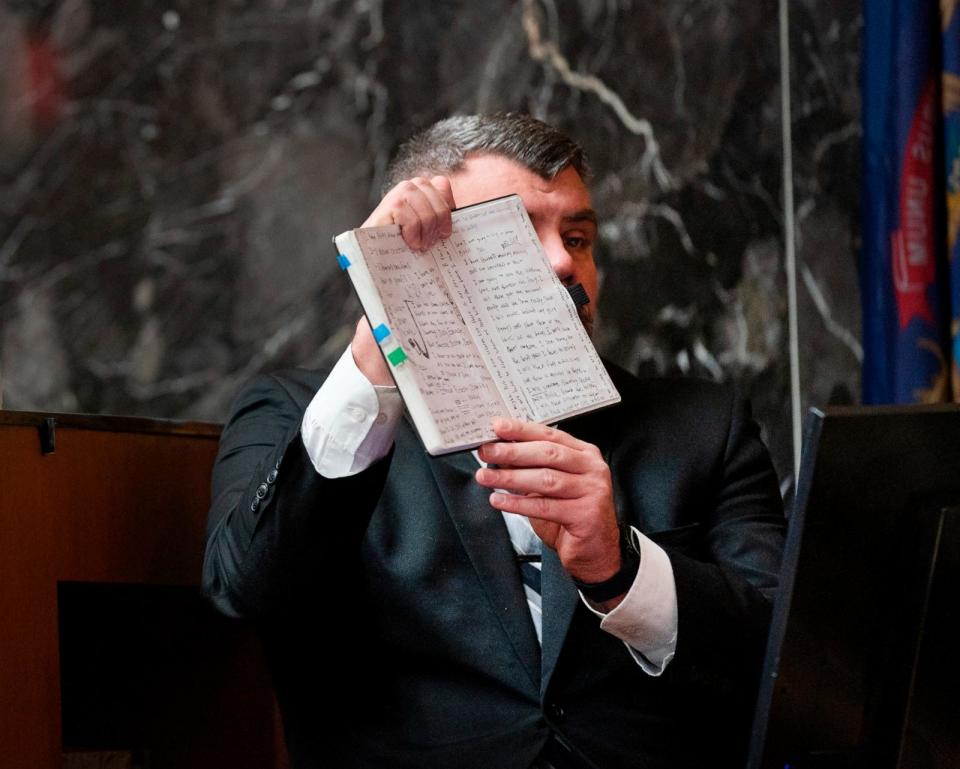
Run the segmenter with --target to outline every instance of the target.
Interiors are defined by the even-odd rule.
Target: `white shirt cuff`
[[[586,606],[596,615],[602,618],[600,627],[623,641],[634,660],[650,676],[660,676],[674,656],[677,638],[678,617],[675,579],[669,557],[663,549],[632,526],[631,536],[641,554],[639,570],[631,587],[620,604],[608,613],[599,612],[580,594]]]
[[[392,446],[398,422],[402,416],[403,404],[396,387],[376,387],[369,382],[356,365],[349,345],[330,374],[306,409],[301,425],[301,436],[308,455],[317,472],[327,478],[339,478],[359,473],[387,454]]]

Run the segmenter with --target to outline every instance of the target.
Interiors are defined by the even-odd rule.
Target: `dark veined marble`
[[[801,350],[801,390],[803,406],[859,402],[862,359],[860,302],[856,257],[860,247],[861,144],[860,58],[863,21],[860,3],[831,3],[818,0],[791,3],[791,29],[794,186],[796,222],[797,271]]]
[[[595,203],[602,217],[600,321],[596,341],[602,353],[640,374],[691,375],[736,382],[752,397],[782,476],[792,463],[788,354],[777,4],[732,0],[611,0],[418,3],[411,0],[209,0],[202,2],[51,0],[0,4],[0,373],[5,407],[221,419],[241,382],[262,369],[331,364],[347,344],[359,308],[334,260],[330,236],[360,223],[376,201],[385,162],[401,138],[451,112],[522,109],[557,124],[582,141],[593,159]],[[854,3],[791,2],[794,118],[804,395],[809,403],[856,394],[858,336],[852,235],[857,200],[858,24]]]

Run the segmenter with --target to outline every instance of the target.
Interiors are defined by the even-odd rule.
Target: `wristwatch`
[[[584,582],[572,577],[574,584],[585,597],[596,603],[602,603],[625,593],[630,589],[638,573],[640,562],[640,552],[634,542],[630,528],[621,524],[619,537],[621,561],[620,569],[608,579],[598,583],[592,583]]]

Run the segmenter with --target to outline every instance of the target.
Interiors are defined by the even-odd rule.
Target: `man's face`
[[[593,315],[598,289],[597,272],[593,257],[593,248],[597,235],[597,219],[592,207],[589,193],[577,171],[569,166],[552,180],[547,181],[517,163],[497,155],[483,155],[468,159],[462,169],[449,176],[456,205],[460,207],[514,193],[520,196],[555,272],[565,286],[582,284],[591,302],[578,309],[588,332],[592,331]]]

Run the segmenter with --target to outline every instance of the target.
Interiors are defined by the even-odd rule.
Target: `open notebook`
[[[351,230],[335,237],[339,262],[351,280],[425,449],[433,456],[470,448],[495,439],[490,422],[497,416],[549,423],[619,402],[620,398],[582,325],[573,301],[554,273],[519,196],[513,195],[454,210],[452,235],[422,253],[407,248],[396,225]]]

